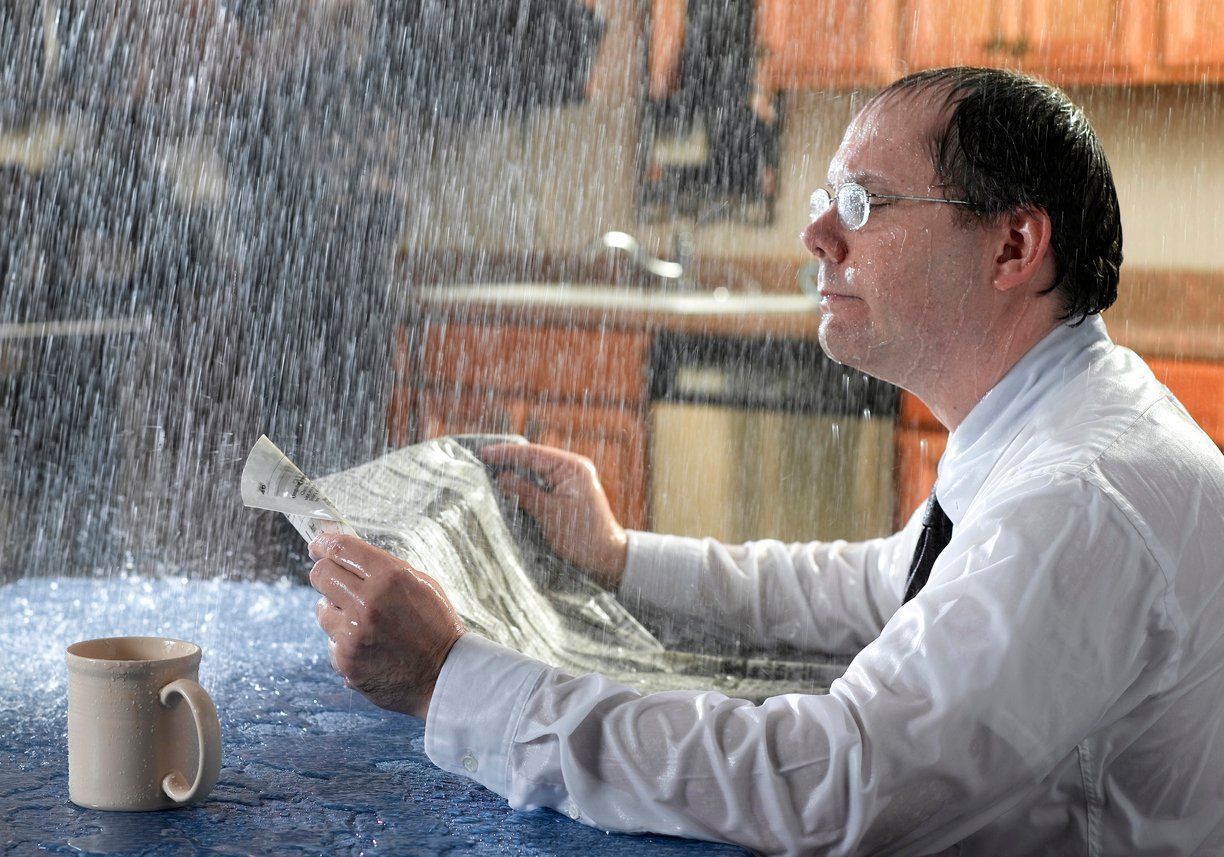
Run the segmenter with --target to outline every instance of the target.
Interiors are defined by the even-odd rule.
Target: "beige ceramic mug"
[[[134,811],[172,808],[204,799],[215,785],[220,772],[221,742],[216,706],[197,681],[202,651],[196,644],[158,637],[118,637],[77,642],[67,648],[68,695],[69,797],[74,804],[92,809]]]

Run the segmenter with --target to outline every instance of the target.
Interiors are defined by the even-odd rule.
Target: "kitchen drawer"
[[[466,389],[497,389],[522,395],[583,401],[636,402],[645,400],[645,373],[650,336],[644,332],[608,329],[454,322],[432,323],[424,329],[415,366],[415,382],[435,386],[451,386]]]
[[[529,409],[528,402],[516,397],[503,396],[492,390],[452,393],[420,388],[413,394],[410,404],[410,412],[415,422],[415,436],[422,440],[447,435],[474,434],[525,434]]]

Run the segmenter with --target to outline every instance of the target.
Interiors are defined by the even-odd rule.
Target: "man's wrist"
[[[627,561],[628,543],[627,531],[619,526],[608,542],[597,567],[591,571],[598,582],[606,588],[614,591],[618,589],[623,578]]]
[[[431,705],[434,692],[436,688],[438,679],[455,644],[467,631],[462,629],[449,643],[438,662],[438,667],[433,680],[418,692],[415,699],[405,712],[425,722]]]

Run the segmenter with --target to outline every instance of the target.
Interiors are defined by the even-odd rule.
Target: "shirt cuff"
[[[512,744],[529,698],[548,667],[540,662],[469,632],[455,642],[444,664],[435,687],[426,720],[425,751],[430,760],[441,769],[470,778],[504,797],[508,795],[511,776],[509,765]]]

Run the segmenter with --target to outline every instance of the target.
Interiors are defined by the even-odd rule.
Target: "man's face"
[[[989,290],[987,264],[990,260],[986,229],[957,225],[957,205],[917,201],[872,199],[868,220],[859,230],[849,230],[840,223],[836,204],[810,224],[801,235],[805,245],[820,262],[821,347],[835,360],[915,391],[953,370],[954,347],[974,335],[974,322]],[[924,96],[896,96],[868,105],[851,124],[828,170],[828,185],[834,192],[845,182],[856,182],[872,193],[929,197],[952,197],[938,182],[926,142],[943,109]]]

